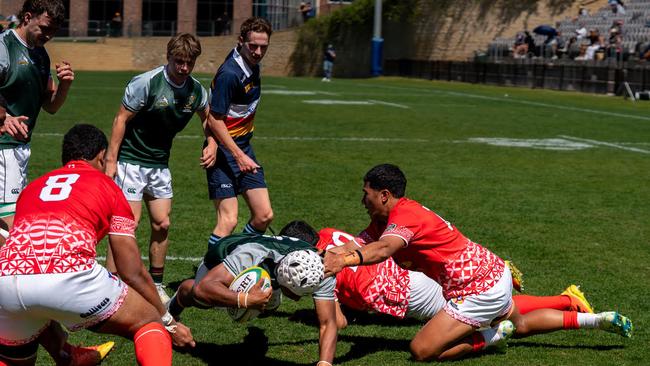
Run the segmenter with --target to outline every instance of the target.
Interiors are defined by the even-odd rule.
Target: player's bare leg
[[[165,261],[168,248],[168,236],[170,224],[170,216],[172,204],[172,200],[164,198],[154,198],[145,194],[144,199],[148,209],[150,218],[151,230],[149,252],[149,271],[163,303],[169,302],[169,297],[164,290],[163,279]]]
[[[142,201],[127,201],[134,215],[135,221],[138,225],[141,215],[142,205]],[[105,268],[112,273],[117,273],[117,271],[110,246],[108,246]]]
[[[530,336],[536,334],[541,334],[564,329],[564,311],[552,309],[541,309],[532,311],[522,315],[515,305],[509,318],[514,324],[516,328],[514,335],[515,338],[520,338]]]
[[[171,339],[166,330],[161,323],[159,314],[155,307],[144,299],[139,293],[131,288],[129,288],[127,295],[121,307],[107,320],[95,330],[101,333],[115,334],[129,339],[133,339],[135,348],[137,361],[141,365],[171,365],[172,356]]]
[[[251,218],[249,223],[255,231],[264,233],[273,219],[273,214],[269,194],[267,188],[256,188],[247,190],[242,194],[248,205],[251,212]]]
[[[231,234],[234,230],[237,224],[238,216],[238,204],[237,197],[230,197],[226,198],[213,200],[214,206],[216,211],[217,221],[215,228],[213,230],[213,234],[219,237],[223,237]]]
[[[473,348],[472,344],[464,341],[465,338],[471,335],[474,331],[474,327],[456,320],[444,311],[440,311],[425,324],[411,341],[410,348],[413,358],[419,361],[434,360],[444,360],[457,358],[467,353],[472,352]]]

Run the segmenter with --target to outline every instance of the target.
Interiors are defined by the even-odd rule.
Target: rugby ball
[[[269,289],[271,288],[271,280],[267,271],[262,268],[257,266],[253,266],[239,273],[229,286],[229,289],[233,291],[247,293],[260,279],[264,280],[262,287],[262,290]],[[260,310],[256,309],[244,308],[244,296],[240,295],[242,308],[232,307],[227,309],[228,314],[234,321],[243,323],[256,317],[260,314]]]

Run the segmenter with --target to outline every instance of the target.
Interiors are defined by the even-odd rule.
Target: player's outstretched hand
[[[260,166],[252,159],[247,155],[243,154],[240,158],[236,159],[237,164],[239,168],[242,173],[256,173],[258,168],[260,168]]]
[[[342,254],[337,254],[330,251],[326,251],[324,258],[324,267],[325,277],[330,277],[335,275],[339,272],[345,267],[345,263]]]
[[[22,141],[26,141],[28,138],[28,128],[25,122],[30,118],[23,116],[19,116],[15,117],[7,115],[3,125],[0,130],[2,133],[6,133],[18,140]]]
[[[196,344],[193,338],[190,328],[179,322],[176,322],[174,325],[176,326],[175,331],[170,334],[174,346],[182,348],[190,347],[191,348],[195,347]]]
[[[271,297],[272,293],[272,289],[269,288],[264,290],[261,288],[264,283],[264,279],[260,277],[260,279],[251,289],[248,293],[248,296],[246,306],[249,308],[253,308],[257,309],[264,310]]]
[[[202,150],[202,155],[200,159],[200,166],[204,169],[210,168],[214,165],[216,161],[217,149],[217,144],[215,143],[209,144]]]
[[[71,84],[74,79],[74,73],[71,66],[69,62],[65,61],[61,61],[63,62],[55,64],[55,68],[58,80],[60,84]]]

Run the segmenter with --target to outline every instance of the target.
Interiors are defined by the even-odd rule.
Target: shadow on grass
[[[414,319],[399,319],[389,315],[383,314],[354,311],[346,308],[342,310],[348,321],[348,325],[373,325],[396,326],[409,326],[414,325],[423,326],[424,322]],[[315,326],[319,324],[314,310],[308,309],[302,309],[295,312],[296,313],[278,312],[273,312],[268,315],[271,316],[278,316],[287,317],[291,321],[307,325]]]
[[[196,347],[189,350],[177,350],[178,352],[191,355],[193,357],[202,360],[207,365],[226,365],[230,364],[247,365],[295,366],[304,364],[267,358],[266,355],[269,345],[268,338],[262,329],[255,327],[248,327],[248,333],[244,338],[243,342],[238,344],[222,345],[204,342],[197,342]]]

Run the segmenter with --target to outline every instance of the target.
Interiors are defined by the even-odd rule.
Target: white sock
[[[503,338],[499,332],[497,331],[498,327],[498,323],[497,325],[493,327],[488,329],[482,330],[480,332],[483,337],[485,341],[485,345],[484,348],[486,348],[498,342]]]
[[[577,313],[577,321],[581,329],[582,328],[590,329],[593,328],[598,328],[601,321],[601,317],[597,314],[587,313]]]

